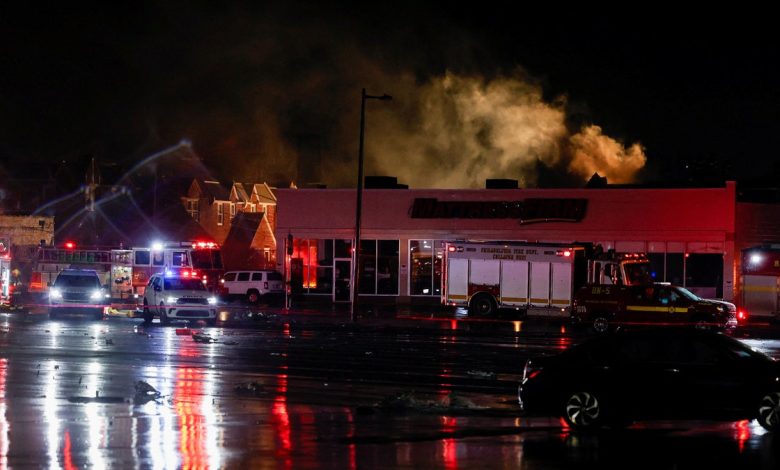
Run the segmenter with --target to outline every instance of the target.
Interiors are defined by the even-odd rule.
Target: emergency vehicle
[[[444,243],[444,253],[442,283],[442,303],[451,306],[467,307],[471,315],[490,315],[500,308],[509,308],[523,311],[528,314],[551,314],[565,316],[572,306],[573,294],[580,287],[587,284],[610,284],[633,285],[650,282],[650,264],[645,255],[638,253],[615,254],[612,250],[604,252],[599,245],[584,243],[567,244],[484,241],[455,241]]]
[[[216,324],[217,318],[217,299],[214,293],[208,290],[197,272],[189,268],[175,269],[169,268],[162,272],[154,274],[149,278],[142,300],[142,315],[145,323],[151,323],[154,316],[158,316],[162,325],[167,325],[173,320],[179,319],[188,320],[205,320],[208,325],[212,326]]]
[[[756,246],[742,250],[740,287],[739,300],[740,307],[744,309],[753,317],[775,320],[780,319],[780,244],[768,244]]]
[[[691,326],[710,329],[728,329],[737,327],[739,314],[734,303],[711,299],[702,299],[683,287],[672,285],[668,283],[650,283],[638,285],[587,285],[582,287],[575,293],[571,317],[573,324],[590,325],[597,333],[604,333],[614,326],[637,326],[650,325]]]
[[[29,291],[33,293],[46,293],[60,272],[65,269],[92,269],[97,272],[102,284],[109,286],[109,294],[113,304],[140,304],[145,289],[152,275],[162,272],[167,268],[172,269],[186,268],[197,271],[206,287],[213,290],[224,270],[222,266],[221,253],[218,245],[212,242],[196,241],[192,242],[171,242],[155,244],[149,247],[119,248],[79,248],[72,242],[68,242],[61,246],[42,246],[38,248],[30,278]]]

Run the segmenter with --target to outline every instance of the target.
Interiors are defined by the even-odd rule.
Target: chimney
[[[510,179],[486,179],[485,188],[488,189],[519,189],[518,180]]]

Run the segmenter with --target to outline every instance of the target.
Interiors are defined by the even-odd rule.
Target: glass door
[[[351,265],[352,263],[350,259],[334,259],[333,284],[334,288],[333,295],[334,302],[351,302]]]

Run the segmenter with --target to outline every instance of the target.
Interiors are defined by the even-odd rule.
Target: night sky
[[[595,170],[612,183],[645,183],[696,176],[745,180],[775,176],[775,139],[780,133],[777,67],[779,62],[775,21],[766,12],[716,11],[682,13],[658,4],[632,5],[630,11],[523,8],[519,2],[482,2],[458,7],[456,3],[390,2],[361,6],[322,6],[320,2],[248,3],[197,2],[112,3],[104,7],[5,7],[0,17],[0,175],[24,178],[73,174],[81,178],[91,157],[97,160],[105,178],[115,178],[152,155],[187,139],[216,179],[278,184],[322,182],[333,188],[355,186],[361,88],[374,95],[391,94],[393,102],[366,101],[366,175],[393,175],[412,187],[482,187],[485,178],[512,178],[529,187],[582,185]]]

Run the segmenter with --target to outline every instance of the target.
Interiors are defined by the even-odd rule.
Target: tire
[[[563,416],[565,420],[572,428],[579,429],[592,429],[601,426],[604,420],[603,406],[594,394],[589,392],[581,391],[566,395],[563,407]]]
[[[760,425],[769,431],[776,431],[780,430],[780,392],[775,391],[767,394],[761,399],[759,406],[757,419]]]
[[[144,300],[143,307],[143,319],[145,324],[151,324],[153,320],[154,316],[154,315],[151,311],[146,300]]]
[[[168,317],[164,304],[161,303],[159,308],[160,314],[160,320],[162,325],[168,325],[171,323],[171,319]]]
[[[609,320],[607,316],[602,314],[598,314],[600,315],[596,315],[592,322],[592,326],[595,332],[601,334],[608,332],[610,328]]]
[[[104,311],[101,307],[101,309],[97,309],[93,315],[94,319],[98,321],[102,321],[104,317]]]
[[[469,306],[469,313],[478,316],[488,316],[495,313],[497,309],[495,302],[490,294],[480,293],[473,297]]]
[[[247,302],[252,305],[256,304],[258,303],[260,299],[260,295],[258,291],[254,289],[252,289],[247,292]]]

